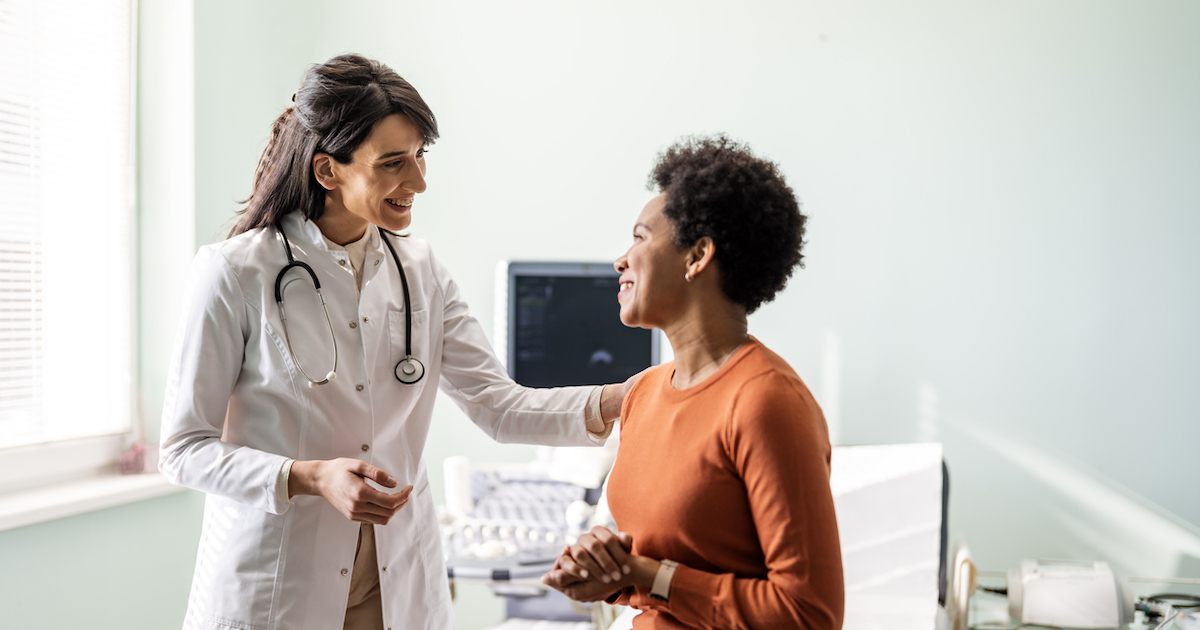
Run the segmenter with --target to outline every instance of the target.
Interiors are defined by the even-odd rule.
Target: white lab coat
[[[447,272],[420,238],[391,238],[408,276],[413,312],[413,355],[426,365],[426,377],[414,386],[399,383],[392,371],[404,354],[405,318],[400,279],[391,256],[376,234],[363,262],[361,297],[356,297],[353,272],[346,251],[329,250],[316,225],[293,213],[283,220],[296,259],[310,263],[320,280],[337,342],[337,378],[329,384],[309,389],[287,350],[274,295],[274,280],[288,259],[275,229],[258,229],[201,249],[193,262],[188,302],[172,359],[162,421],[160,469],[172,482],[207,493],[203,526],[185,626],[206,629],[338,629],[342,628],[359,528],[320,497],[298,496],[291,505],[280,499],[279,472],[286,459],[359,458],[394,475],[401,484],[414,484],[413,497],[388,525],[375,527],[385,627],[452,629],[453,618],[437,522],[422,454],[439,385],[487,435],[501,442],[556,445],[589,445],[599,443],[586,432],[584,412],[590,388],[530,389],[516,385],[507,376]],[[308,373],[319,381],[333,364],[329,330],[305,273],[294,271],[287,276],[303,278],[284,293],[293,349]]]

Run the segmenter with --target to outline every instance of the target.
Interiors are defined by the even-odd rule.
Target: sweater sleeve
[[[754,629],[779,628],[838,630],[842,624],[844,591],[839,539],[829,479],[830,449],[826,425],[818,406],[801,383],[773,372],[751,379],[738,394],[725,433],[725,451],[746,486],[753,519],[768,572],[765,578],[711,573],[680,565],[671,584],[669,602],[656,601],[641,589],[627,599],[635,606],[660,609],[685,624],[699,628]]]

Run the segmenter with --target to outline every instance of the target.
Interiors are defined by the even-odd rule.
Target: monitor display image
[[[627,327],[620,322],[617,298],[619,276],[610,264],[588,263],[526,263],[508,262],[507,285],[507,363],[510,376],[520,384],[532,387],[596,385],[622,381],[658,362],[657,331]]]

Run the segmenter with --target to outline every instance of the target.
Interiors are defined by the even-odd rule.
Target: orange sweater
[[[809,390],[785,361],[751,337],[719,370],[700,384],[681,392],[672,387],[673,362],[650,369],[625,398],[622,411],[619,453],[609,481],[608,498],[617,526],[634,537],[634,554],[680,562],[665,603],[650,597],[647,589],[627,590],[618,601],[641,609],[633,627],[644,628],[804,628],[814,630],[838,630],[842,625],[844,592],[840,545],[829,482],[830,446],[824,417]]]

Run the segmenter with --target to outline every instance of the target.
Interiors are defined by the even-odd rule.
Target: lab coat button
[[[387,566],[383,566],[382,569],[383,572],[387,572]]]
[[[353,328],[357,328],[357,322],[353,321],[350,321],[349,324],[350,328],[355,329]]]
[[[381,261],[380,259],[376,259],[374,262],[374,266],[378,266],[379,265]]]
[[[362,319],[363,323],[367,323],[369,322],[369,318],[365,316]]]
[[[348,574],[348,569],[344,568],[342,569],[341,570],[341,575],[343,575],[344,576]]]
[[[369,445],[365,444],[364,443],[361,447],[362,451],[366,452],[369,451]]]
[[[338,261],[340,265],[345,266],[346,264],[346,260],[344,259],[339,259],[339,261]]]
[[[356,390],[361,392],[362,391],[364,390],[364,385],[362,384],[357,384],[356,386]]]

